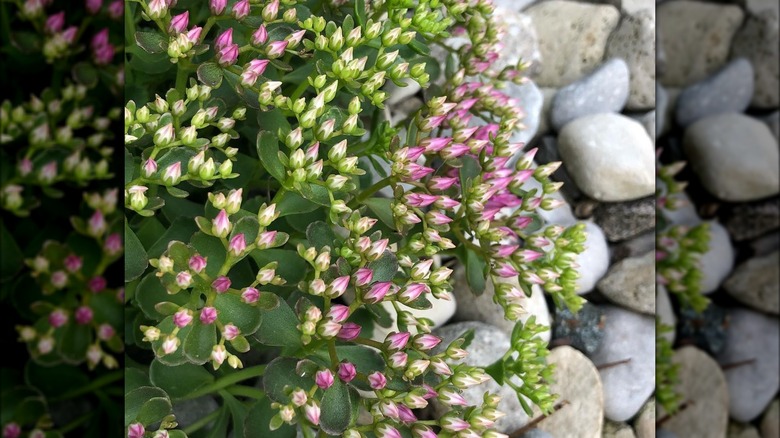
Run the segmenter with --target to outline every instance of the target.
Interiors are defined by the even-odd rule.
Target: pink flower
[[[316,372],[315,377],[315,382],[319,388],[324,390],[329,388],[334,382],[334,376],[330,370],[325,369],[320,371]]]
[[[348,362],[344,362],[339,364],[338,373],[339,378],[346,383],[347,383],[354,379],[356,375],[356,371],[355,367],[352,363]]]
[[[377,371],[367,376],[371,388],[375,390],[381,390],[386,386],[387,382],[386,377],[382,373]]]
[[[49,324],[54,328],[59,328],[66,324],[68,320],[68,316],[66,312],[62,309],[56,309],[50,313],[48,319]]]
[[[257,245],[258,249],[265,249],[270,247],[274,244],[277,235],[277,231],[268,231],[261,233],[257,240]]]
[[[224,276],[220,276],[212,282],[212,286],[217,293],[225,293],[229,289],[231,285],[231,281],[228,277]]]
[[[134,423],[129,426],[127,438],[143,438],[145,431],[145,430],[144,426],[140,423]]]
[[[207,259],[203,257],[198,254],[194,254],[189,260],[189,268],[195,272],[200,273],[207,265]]]
[[[102,0],[86,0],[85,5],[87,10],[89,14],[93,15],[97,14],[100,10],[102,6]]]
[[[239,257],[246,249],[246,244],[243,232],[234,236],[230,241],[228,248],[229,252],[234,256]]]
[[[512,265],[508,263],[500,263],[498,269],[495,269],[494,272],[501,277],[507,278],[516,276],[519,274]]]
[[[336,323],[341,323],[345,321],[349,317],[350,311],[348,306],[338,304],[334,304],[326,316]]]
[[[366,258],[370,259],[376,259],[382,256],[384,252],[389,244],[389,239],[381,239],[372,243],[371,247],[367,254],[366,253]]]
[[[76,309],[74,314],[76,322],[81,325],[85,325],[92,321],[93,317],[93,312],[91,308],[87,306],[81,306]]]
[[[21,429],[18,424],[14,422],[10,422],[4,426],[3,431],[3,438],[18,438],[21,434]]]
[[[112,256],[118,254],[122,251],[122,243],[121,236],[117,233],[111,233],[106,239],[103,247],[106,253]]]
[[[379,282],[374,284],[373,284],[369,291],[364,295],[363,299],[365,302],[373,304],[382,301],[389,291],[393,284],[392,282]]]
[[[426,389],[427,393],[422,397],[427,400],[437,396],[438,394],[434,389],[434,388],[426,384],[423,384],[422,387]]]
[[[427,284],[423,283],[411,283],[406,286],[402,291],[399,296],[399,300],[403,302],[410,302],[415,300],[421,295],[425,292],[431,291]]]
[[[240,329],[236,326],[232,324],[226,324],[222,333],[225,339],[229,341],[233,341],[236,337],[240,335]]]
[[[399,332],[395,333],[391,333],[386,337],[385,342],[390,350],[400,350],[404,348],[408,342],[411,336],[410,332]]]
[[[239,49],[237,44],[231,44],[219,50],[217,58],[218,63],[223,66],[227,66],[235,64],[239,53]]]
[[[123,16],[124,12],[124,2],[121,0],[115,0],[110,4],[108,8],[108,12],[109,16],[113,19],[117,19]]]
[[[109,43],[109,37],[108,28],[104,28],[94,35],[91,41],[91,46],[93,49],[108,45]]]
[[[193,318],[189,310],[187,309],[182,309],[178,311],[173,315],[173,321],[176,326],[180,328],[186,327],[188,325],[192,322]]]
[[[267,30],[265,26],[261,24],[259,28],[253,33],[251,39],[251,43],[255,46],[260,46],[266,43],[268,38],[268,34]]]
[[[452,177],[433,177],[429,182],[428,186],[431,190],[442,191],[447,190],[458,182],[458,178]]]
[[[220,237],[227,237],[232,227],[227,213],[225,209],[222,209],[217,215],[212,222],[212,232],[215,236]]]
[[[304,406],[303,408],[306,419],[314,425],[319,425],[321,411],[319,405],[312,403]]]
[[[63,261],[64,266],[68,272],[73,273],[81,269],[82,265],[82,258],[74,254],[69,254],[71,255],[67,255]]]
[[[388,357],[388,365],[392,368],[402,368],[406,366],[408,360],[408,356],[405,352],[398,352],[394,353]]]
[[[198,43],[199,42],[202,31],[202,27],[198,26],[196,26],[190,30],[186,33],[187,38],[193,45]]]
[[[414,414],[411,409],[404,405],[400,404],[398,406],[399,420],[404,423],[415,423],[418,419]]]
[[[533,218],[529,216],[521,216],[516,219],[515,224],[516,227],[521,229],[526,227],[532,223],[533,222]]]
[[[462,431],[469,428],[470,424],[466,421],[462,419],[455,417],[446,417],[446,418],[442,420],[441,425],[443,430],[455,433]]]
[[[434,225],[444,225],[450,223],[453,219],[446,215],[442,213],[435,211],[430,211],[425,215],[428,222]]]
[[[437,201],[439,197],[435,195],[431,195],[419,193],[410,193],[405,195],[406,201],[405,203],[413,207],[426,207],[432,204]]]
[[[275,41],[269,44],[266,51],[266,55],[271,58],[275,58],[283,55],[288,45],[288,40],[278,40],[280,41]]]
[[[377,438],[402,438],[402,436],[398,430],[392,426],[386,423],[381,423],[375,430]]]
[[[517,255],[520,263],[529,263],[534,261],[538,259],[544,255],[544,253],[528,249],[519,252]]]
[[[369,268],[360,268],[354,274],[356,286],[363,286],[370,283],[373,277],[373,271]]]
[[[434,172],[433,168],[422,166],[412,162],[413,163],[408,163],[405,167],[405,171],[408,172],[408,178],[415,180],[419,180],[425,177]]]
[[[64,31],[60,34],[64,41],[65,41],[69,44],[73,44],[75,40],[76,36],[78,32],[78,28],[75,26],[70,26]],[[56,172],[56,166],[55,168],[55,174]]]
[[[247,287],[242,291],[241,298],[242,296],[242,301],[248,304],[255,303],[259,298],[259,292],[256,288],[252,287]]]
[[[168,30],[170,34],[178,34],[183,32],[188,28],[189,11],[186,11],[183,13],[172,17]]]
[[[338,338],[342,340],[349,341],[353,340],[359,336],[361,330],[361,326],[352,322],[348,322],[343,324],[341,329],[337,335]]]
[[[67,274],[63,271],[56,271],[51,274],[50,281],[53,286],[59,289],[63,287],[67,284],[68,278]]]
[[[110,324],[104,323],[98,327],[97,335],[100,340],[106,341],[112,338],[116,333],[114,329]]]
[[[299,30],[289,35],[286,39],[289,43],[290,45],[294,47],[298,45],[301,41],[306,31],[304,30]]]
[[[519,245],[498,245],[500,246],[494,247],[493,252],[496,257],[501,258],[506,258],[512,255],[519,247]]]
[[[205,307],[201,309],[200,317],[200,321],[204,324],[208,325],[213,323],[217,318],[217,312],[216,308],[212,307]]]
[[[338,297],[342,295],[346,290],[349,284],[350,278],[351,276],[348,275],[339,277],[332,281],[328,289],[328,295],[332,298]]]
[[[470,147],[468,145],[460,143],[456,143],[451,145],[445,149],[440,153],[441,157],[447,160],[456,158],[460,157],[464,155],[470,151]]]
[[[89,290],[94,293],[98,293],[102,291],[107,287],[107,283],[105,278],[101,276],[97,276],[89,280],[88,285]]]
[[[233,29],[229,28],[221,33],[216,39],[214,45],[216,51],[219,52],[224,48],[233,45],[232,37]],[[226,0],[222,0],[223,10],[226,3]]]
[[[88,221],[88,230],[91,236],[100,236],[104,232],[106,228],[106,224],[104,216],[100,210],[96,210],[93,214]]]
[[[53,34],[57,33],[61,30],[64,25],[65,11],[55,14],[54,14],[47,18],[44,29],[47,33]]]
[[[431,349],[437,346],[441,342],[440,338],[434,335],[430,334],[423,334],[419,335],[414,339],[413,344],[418,350],[426,351]]]
[[[211,0],[210,3],[210,9],[213,15],[219,15],[223,13],[226,7],[227,1],[228,0]]]
[[[425,148],[426,152],[432,153],[433,152],[439,152],[447,146],[452,142],[452,138],[446,137],[431,137],[423,140],[420,145]]]
[[[242,0],[236,3],[235,3],[232,9],[232,13],[236,20],[241,20],[249,15],[250,9],[249,0]]]

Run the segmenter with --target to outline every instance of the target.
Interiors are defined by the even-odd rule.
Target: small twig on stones
[[[754,358],[750,358],[752,359],[748,359],[728,364],[721,365],[721,370],[725,371],[736,368],[754,363],[757,360]]]
[[[518,438],[526,432],[530,430],[540,422],[546,418],[552,415],[563,407],[569,404],[569,401],[563,400],[555,405],[552,412],[548,415],[541,415],[535,418],[525,425],[511,434],[509,438]]]
[[[632,358],[628,358],[623,360],[608,363],[597,366],[597,370],[601,370],[610,368],[631,362]]]
[[[659,428],[666,422],[674,416],[678,414],[687,408],[695,404],[694,400],[688,400],[680,404],[679,409],[673,413],[667,414],[656,421],[656,428]]]

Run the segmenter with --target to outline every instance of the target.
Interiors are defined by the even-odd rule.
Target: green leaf
[[[493,378],[499,385],[503,385],[504,383],[505,372],[504,363],[502,359],[500,359],[492,364],[485,368],[485,372]]]
[[[191,362],[195,364],[202,365],[208,362],[214,345],[217,343],[216,328],[214,324],[204,325],[198,319],[193,322],[191,331],[183,343],[183,351],[186,358]],[[175,397],[177,395],[171,394]]]
[[[167,51],[168,45],[168,38],[157,32],[149,32],[139,31],[135,33],[136,44],[149,54],[162,53]]]
[[[258,134],[256,144],[258,155],[263,166],[270,175],[283,184],[286,179],[286,170],[278,156],[279,148],[277,135],[268,131],[262,131]]]
[[[481,171],[481,167],[478,161],[473,157],[466,155],[461,158],[462,166],[459,170],[459,174],[462,193],[468,193],[474,178],[479,175]]]
[[[331,435],[339,435],[350,426],[352,403],[348,388],[342,381],[336,379],[333,385],[324,392],[321,403],[321,407],[320,426],[322,430]]]
[[[159,361],[163,364],[170,366],[176,366],[188,363],[188,359],[184,355],[181,345],[173,353],[161,355],[162,345],[168,334],[172,333],[175,327],[172,316],[167,316],[157,327],[161,330],[162,334],[158,340],[152,342],[152,346]],[[186,339],[193,326],[189,325],[179,330],[177,336],[180,341]]]
[[[176,294],[169,294],[154,273],[150,273],[142,279],[137,288],[135,298],[140,308],[148,318],[158,321],[166,317],[155,309],[155,305],[160,302],[167,301],[173,302],[180,305],[186,304],[189,299],[189,294],[185,292],[180,292]]]
[[[208,263],[205,272],[212,278],[216,278],[222,265],[223,265],[227,254],[225,248],[220,239],[212,236],[209,236],[201,232],[193,234],[190,243],[196,249],[198,253],[208,257]]]
[[[373,269],[373,281],[378,282],[382,282],[391,281],[395,276],[398,270],[398,262],[396,256],[391,251],[386,250],[380,258],[368,264],[368,268]]]
[[[13,236],[8,230],[5,225],[5,220],[0,221],[0,250],[2,253],[2,257],[0,257],[0,280],[6,280],[14,276],[23,266],[23,255]]]
[[[148,256],[151,258],[159,258],[167,248],[170,242],[175,241],[189,241],[193,234],[198,231],[197,226],[191,218],[185,217],[177,217],[166,230],[148,250]]]
[[[125,221],[125,282],[129,282],[136,279],[142,275],[148,265],[148,256],[141,242]]]
[[[245,419],[243,430],[243,438],[253,438],[271,436],[278,438],[296,438],[296,428],[285,423],[279,428],[272,432],[269,427],[270,422],[272,417],[277,414],[278,410],[272,408],[270,399],[266,397],[258,401],[249,410]]]
[[[299,322],[297,317],[285,300],[279,300],[279,306],[272,310],[263,312],[260,327],[256,332],[254,336],[259,342],[267,346],[276,346],[294,348],[301,346],[300,332],[297,327]]]
[[[57,345],[57,350],[65,361],[69,363],[76,364],[82,363],[85,359],[87,351],[92,340],[92,330],[91,326],[72,323],[66,324],[62,331],[62,339]]]
[[[367,16],[365,6],[365,0],[355,0],[355,16],[360,26],[365,26]]]
[[[149,369],[149,378],[152,384],[162,389],[171,397],[175,399],[179,398],[183,398],[200,388],[214,382],[214,376],[201,366],[190,364],[185,364],[177,366],[167,366],[155,359],[152,362]]]
[[[276,249],[269,249],[260,251],[253,251],[250,255],[255,261],[260,268],[272,262],[278,262],[278,266],[276,270],[277,274],[286,280],[288,284],[296,284],[304,278],[308,269],[308,263],[298,255],[296,251],[292,250]]]
[[[134,422],[140,422],[145,426],[149,425],[153,423],[154,418],[159,417],[158,421],[171,412],[171,405],[170,400],[164,390],[156,387],[146,386],[133,390],[125,395],[125,427]],[[167,402],[167,413],[166,410],[166,400]]]
[[[238,327],[243,335],[250,335],[256,332],[260,326],[262,317],[260,310],[243,302],[239,296],[228,293],[216,295],[214,306],[218,312],[218,319],[223,324],[231,323]]]
[[[394,217],[391,208],[392,199],[386,198],[378,198],[370,198],[362,202],[377,216],[377,218],[394,231],[396,228]]]
[[[256,240],[259,232],[260,226],[256,215],[246,216],[240,219],[236,222],[230,235],[230,239],[239,234],[244,234],[244,238],[247,245],[250,244]]]
[[[83,62],[79,62],[73,66],[72,71],[72,75],[75,81],[90,88],[94,87],[98,82],[98,75],[97,71],[91,63]]]
[[[478,296],[484,292],[486,285],[486,276],[485,272],[486,264],[484,258],[479,255],[475,252],[469,249],[465,249],[466,253],[466,272],[467,282],[472,292]]]
[[[286,192],[282,198],[277,204],[276,208],[279,213],[279,217],[290,215],[296,215],[311,212],[321,207],[321,206],[309,200],[294,192]]]
[[[298,374],[297,369],[298,360],[294,358],[282,357],[278,357],[269,363],[266,368],[263,377],[263,386],[264,390],[270,399],[277,402],[285,404],[290,403],[289,393],[296,388],[300,388],[307,390],[314,385],[313,375],[302,376]]]
[[[325,246],[335,249],[336,236],[331,227],[323,221],[318,221],[310,224],[306,230],[306,237],[310,244],[311,244],[316,248],[318,252]]]
[[[221,67],[215,63],[211,62],[207,62],[200,65],[197,70],[197,78],[203,83],[213,88],[219,88],[223,77],[223,71]]]

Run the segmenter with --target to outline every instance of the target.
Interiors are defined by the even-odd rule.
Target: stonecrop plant
[[[122,1],[90,0],[80,3],[51,0],[1,1],[0,6],[3,98],[0,109],[0,193],[2,260],[0,267],[0,300],[4,309],[2,338],[18,344],[6,350],[0,375],[2,412],[0,418],[3,438],[80,436],[92,437],[121,432],[121,386],[124,343],[124,283],[115,279],[122,274],[121,262],[124,248],[119,186],[110,180],[119,170],[114,168],[121,111],[120,94],[125,80],[118,53],[124,6]]]
[[[125,423],[128,438],[198,435],[210,426],[209,436],[275,436],[414,437],[502,437],[495,424],[506,412],[498,411],[499,396],[489,393],[471,406],[461,391],[491,379],[512,386],[526,411],[553,409],[555,395],[550,393],[551,366],[545,364],[546,345],[537,335],[548,329],[531,319],[520,323],[524,302],[537,284],[559,304],[577,311],[583,300],[573,292],[577,278],[575,258],[584,248],[584,227],[545,226],[535,211],[556,208],[560,202],[551,196],[561,185],[548,179],[560,163],[536,166],[533,151],[510,139],[522,125],[522,104],[501,91],[507,82],[523,83],[523,65],[495,68],[502,31],[493,20],[490,0],[295,1],[239,1],[127,0],[127,28],[135,43],[127,46],[127,103],[125,109],[125,179],[128,376]],[[434,322],[418,313],[452,297],[452,265],[465,265],[470,289],[479,295],[491,281],[496,303],[516,325],[510,349],[499,362],[485,368],[462,364],[471,335],[466,333],[446,346],[433,332]],[[390,121],[388,84],[421,87],[425,104],[401,121]],[[219,409],[179,430],[171,404],[207,395],[220,397]],[[441,417],[422,416],[430,402],[450,407]],[[447,46],[447,38],[457,34],[471,42],[457,50]],[[435,44],[449,53],[442,64],[429,54]],[[519,287],[501,280],[517,278]],[[533,178],[542,190],[528,187]]]

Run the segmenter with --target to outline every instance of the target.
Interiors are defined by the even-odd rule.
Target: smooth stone
[[[668,86],[683,87],[702,80],[722,66],[728,58],[732,38],[742,22],[744,14],[739,6],[725,5],[684,0],[663,2],[657,6],[658,43],[663,49],[666,59],[663,75],[659,77],[661,83]]]
[[[651,398],[642,408],[633,423],[633,428],[637,438],[651,438],[655,437],[656,425],[656,403],[654,398]]]
[[[655,16],[655,3],[651,0],[622,0],[622,3],[620,7],[622,12],[626,14],[634,14],[641,11],[646,11],[650,12]]]
[[[656,243],[655,232],[649,231],[633,238],[616,244],[610,245],[610,259],[611,263],[616,263],[627,258],[640,256],[650,251],[654,251],[656,247]]]
[[[568,171],[582,192],[594,199],[606,202],[615,202],[632,200],[652,195],[655,189],[655,147],[649,136],[641,124],[627,117],[617,114],[597,114],[580,118],[566,125],[558,137],[558,146],[559,152]]]
[[[758,310],[778,315],[780,311],[780,273],[778,269],[780,265],[780,252],[776,251],[766,257],[754,257],[739,265],[724,284],[724,289],[737,300]]]
[[[759,257],[765,256],[771,254],[772,252],[780,250],[780,233],[771,233],[767,235],[756,239],[752,241],[750,246],[753,252],[754,256]]]
[[[553,100],[550,116],[550,122],[555,130],[560,131],[563,126],[572,121],[584,116],[603,113],[618,113],[625,105],[629,91],[629,70],[626,62],[621,59],[613,58],[603,64],[586,76],[579,80],[560,89]]]
[[[671,116],[667,113],[670,111],[669,104],[669,98],[665,89],[658,81],[655,85],[656,89],[656,108],[655,113],[658,114],[656,125],[656,135],[654,138],[660,137],[668,131],[669,125],[667,121]]]
[[[656,285],[656,314],[661,323],[672,329],[660,335],[672,343],[674,342],[676,331],[676,325],[677,319],[673,309],[669,293],[663,285]]]
[[[556,438],[551,435],[550,434],[539,429],[530,429],[522,434],[517,438]]]
[[[564,400],[569,403],[538,423],[536,427],[555,437],[561,437],[569,435],[576,431],[577,437],[586,438],[599,438],[602,432],[603,418],[603,394],[601,380],[597,369],[587,357],[575,349],[568,346],[560,346],[551,350],[546,362],[555,366],[553,381],[550,386],[551,392],[558,395],[560,401]]]
[[[777,142],[765,124],[742,114],[729,113],[715,115],[699,120],[687,128],[684,136],[683,147],[695,172],[706,189],[721,200],[735,202],[756,200],[780,193],[780,156]]]
[[[528,15],[519,13],[516,9],[497,6],[493,14],[499,25],[504,27],[505,32],[499,39],[500,44],[499,57],[491,67],[492,70],[499,71],[508,66],[515,67],[521,59],[529,65],[524,74],[530,77],[536,76],[542,68],[543,59],[539,48],[539,39],[532,18]]]
[[[678,383],[674,389],[683,399],[692,401],[686,407],[670,417],[663,423],[663,428],[680,437],[725,437],[728,425],[728,411],[729,395],[725,377],[718,364],[706,353],[692,346],[685,346],[675,351],[672,361],[679,365],[678,372]],[[665,418],[667,415],[660,403],[657,407],[657,418]]]
[[[672,432],[669,431],[665,429],[657,429],[656,431],[655,438],[678,438],[678,436]]]
[[[591,291],[595,287],[597,282],[605,275],[609,266],[609,250],[607,246],[606,238],[600,227],[591,221],[584,221],[586,235],[585,250],[581,253],[577,255],[576,262],[579,266],[576,271],[581,275],[577,280],[577,286],[575,290],[576,294],[583,294]]]
[[[538,0],[493,0],[493,4],[497,7],[501,7],[509,9],[516,11],[520,11],[524,9],[530,5],[536,2]]]
[[[654,229],[656,220],[656,204],[654,196],[626,202],[614,203],[600,203],[593,212],[593,220],[601,226],[609,242],[618,242],[633,238],[643,233]]]
[[[674,114],[674,110],[676,107],[677,100],[682,90],[681,88],[671,87],[664,87],[668,98],[667,109],[663,117],[665,127],[664,132],[665,133],[669,132],[676,124]]]
[[[677,337],[680,339],[682,344],[691,344],[709,352],[715,354],[723,350],[726,340],[726,335],[729,325],[727,310],[711,302],[701,314],[687,306],[682,306],[678,312],[679,320]]]
[[[745,9],[749,14],[754,15],[758,14],[768,9],[775,12],[775,14],[780,14],[780,3],[774,0],[735,0],[735,2]]]
[[[611,301],[624,307],[641,313],[655,315],[655,252],[651,251],[641,256],[624,259],[612,266],[606,276],[599,281],[596,288]]]
[[[732,238],[737,242],[753,239],[768,234],[780,228],[780,199],[774,198],[765,201],[761,201],[754,203],[742,203],[735,206],[731,211],[728,219],[726,220],[725,224]]]
[[[630,359],[628,362],[599,370],[604,391],[605,417],[613,421],[626,421],[634,416],[654,391],[655,379],[655,322],[653,317],[638,314],[612,306],[602,306],[605,314],[604,340],[599,349],[590,355],[591,360],[598,366]]]
[[[675,209],[663,209],[662,212],[663,217],[672,225],[682,225],[692,227],[697,225],[702,222],[702,221],[697,212],[694,204],[686,192],[676,193],[676,196],[678,204]]]
[[[753,69],[750,61],[744,58],[738,58],[730,62],[720,70],[704,80],[685,88],[677,99],[676,118],[678,125],[685,127],[696,121],[709,116],[722,113],[735,112],[740,113],[745,111],[749,105],[753,95]]]
[[[470,329],[474,329],[474,339],[466,349],[469,354],[461,363],[473,366],[486,367],[502,357],[510,347],[510,339],[508,334],[502,329],[480,322],[461,322],[440,327],[432,332],[443,339],[440,345],[434,350],[435,354],[444,350],[448,344]],[[483,400],[484,393],[488,392],[502,396],[497,409],[507,414],[496,422],[495,428],[504,433],[510,433],[523,426],[528,422],[529,418],[518,401],[515,391],[509,385],[499,386],[492,378],[486,382],[465,389],[462,394],[470,405],[480,405]],[[449,408],[433,399],[431,405],[437,418],[445,413]]]
[[[707,245],[707,251],[701,254],[699,261],[702,275],[701,284],[701,293],[706,294],[714,292],[728,276],[734,266],[735,254],[728,232],[721,224],[715,221],[707,221],[709,238]]]
[[[751,102],[752,106],[760,108],[777,108],[780,103],[780,91],[777,86],[780,79],[780,67],[777,62],[780,52],[778,41],[780,34],[778,15],[775,11],[765,10],[754,15],[748,15],[744,24],[736,34],[732,42],[732,57],[744,57],[752,61],[755,74],[755,85],[753,97]]]
[[[616,422],[607,420],[604,425],[602,437],[605,438],[635,438],[635,434],[633,430],[627,423],[623,422]]]
[[[780,140],[780,111],[776,111],[762,119],[769,127],[776,139]]]
[[[518,104],[523,110],[523,116],[521,119],[522,126],[519,131],[512,136],[510,142],[515,143],[529,143],[536,135],[539,129],[543,102],[544,97],[542,93],[533,81],[529,81],[524,84],[518,85],[509,82],[503,92],[511,98],[516,99]]]
[[[553,338],[552,345],[568,345],[588,355],[592,353],[598,349],[603,341],[604,335],[603,327],[604,327],[605,316],[602,308],[594,305],[589,302],[585,302],[581,308],[576,314],[572,312],[566,307],[556,310],[553,326]]]
[[[646,110],[656,106],[655,86],[656,80],[656,38],[655,7],[624,13],[618,26],[611,35],[607,44],[605,58],[623,58],[627,64],[630,74],[629,86],[630,90],[626,104],[626,108],[630,110]]]
[[[488,279],[484,292],[477,297],[470,289],[466,279],[464,267],[459,266],[454,273],[454,285],[453,292],[458,303],[455,315],[455,321],[477,321],[486,323],[501,329],[509,336],[517,322],[505,319],[503,307],[493,301],[495,292],[492,282]],[[531,297],[524,299],[521,305],[527,312],[518,319],[524,323],[532,316],[536,316],[536,323],[549,327],[551,323],[550,313],[542,290],[536,284],[532,289]],[[499,280],[504,283],[513,285],[519,289],[517,277]],[[549,342],[551,335],[551,329],[539,335],[545,342]]]
[[[543,102],[540,119],[539,127],[537,131],[537,137],[546,134],[551,131],[550,118],[550,112],[552,107],[552,103],[558,90],[557,88],[542,87],[540,90],[543,96]]]
[[[652,111],[638,115],[632,115],[631,117],[641,123],[647,132],[653,142],[656,142],[657,135],[656,120],[656,111],[654,110]]]
[[[780,327],[777,317],[771,317],[758,312],[745,309],[733,309],[729,312],[730,325],[726,335],[725,348],[717,356],[718,362],[723,365],[735,364],[748,360],[754,360],[753,362],[734,367],[724,371],[728,382],[729,396],[729,412],[732,419],[744,422],[750,422],[759,416],[772,400],[780,386]]]
[[[727,434],[727,438],[761,438],[757,429],[751,425],[732,421],[729,424]]]
[[[762,438],[780,438],[780,400],[775,399],[770,405],[764,414],[760,426]]]
[[[620,15],[618,10],[613,6],[588,4],[564,0],[551,0],[535,4],[524,11],[532,17],[539,39],[539,48],[544,62],[536,81],[540,86],[559,87],[567,85],[582,77],[585,73],[594,69],[603,60],[607,39],[618,23]]]

